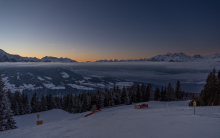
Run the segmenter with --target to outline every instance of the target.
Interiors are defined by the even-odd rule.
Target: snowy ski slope
[[[134,109],[134,105],[105,108],[101,111],[87,117],[83,117],[90,112],[87,112],[79,114],[70,114],[64,111],[57,109],[40,113],[41,117],[44,121],[43,125],[36,126],[36,115],[37,113],[15,117],[15,119],[19,128],[18,129],[0,132],[0,138],[68,138],[66,137],[75,138],[220,138],[220,106],[210,107],[196,107],[196,115],[193,115],[193,107],[188,107],[188,101],[162,102],[152,101],[148,103],[149,107],[141,109]]]

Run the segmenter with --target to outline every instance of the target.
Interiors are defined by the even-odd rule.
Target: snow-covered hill
[[[24,90],[30,94],[33,92],[44,93],[48,92],[54,95],[62,93],[62,94],[66,94],[70,92],[70,91],[74,93],[91,91],[102,90],[104,91],[105,88],[111,89],[114,85],[120,88],[124,86],[131,86],[135,83],[127,81],[121,79],[112,77],[108,77],[82,74],[79,73],[79,70],[75,69],[70,69],[69,64],[67,63],[58,63],[63,67],[59,67],[54,63],[44,65],[43,63],[16,63],[18,64],[10,63],[2,63],[0,67],[0,72],[3,82],[4,80],[5,85],[4,89],[6,90],[10,89],[13,92],[18,91],[22,92]]]
[[[98,60],[95,62],[123,62],[138,61],[142,61],[159,62],[220,62],[220,53],[210,54],[212,55],[203,56],[199,55],[189,56],[181,52],[182,53],[173,53],[175,54],[168,53],[164,55],[158,55],[148,59],[144,58],[146,59],[141,59],[131,60],[133,59],[125,60],[116,60],[118,59],[112,60]]]
[[[220,138],[219,128],[220,130],[220,106],[208,107],[196,107],[196,115],[193,115],[193,107],[188,107],[188,101],[162,102],[150,101],[152,102],[148,102],[149,107],[141,109],[134,109],[134,105],[123,106],[101,109],[103,110],[87,117],[83,117],[90,112],[75,114],[70,114],[64,111],[57,109],[39,113],[44,123],[43,125],[36,126],[37,113],[19,116],[14,117],[18,125],[18,129],[11,130],[0,132],[0,137],[3,138],[63,138],[71,137],[78,138],[147,138],[145,137],[154,138]]]
[[[30,57],[22,57],[18,55],[14,55],[6,53],[6,52],[1,49],[0,50],[0,62],[77,62],[77,61],[69,59],[70,58],[65,58],[47,57],[47,56],[41,59],[39,59],[35,57],[34,58]]]

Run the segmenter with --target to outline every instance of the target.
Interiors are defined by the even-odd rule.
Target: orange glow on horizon
[[[175,53],[175,52],[159,52],[153,51],[149,54],[144,52],[142,53],[133,54],[132,52],[122,53],[115,53],[114,51],[110,53],[111,52],[103,51],[93,51],[89,50],[85,51],[82,50],[82,51],[70,49],[63,50],[57,49],[53,51],[51,51],[47,49],[30,49],[24,50],[18,49],[20,50],[14,49],[3,49],[6,53],[14,55],[19,55],[23,57],[30,57],[34,58],[35,57],[39,59],[41,59],[46,56],[51,57],[64,58],[68,58],[74,60],[75,60],[78,62],[88,62],[86,61],[94,62],[98,60],[108,60],[112,59],[113,60],[115,59],[120,60],[135,59],[139,59],[150,58],[159,55],[164,55],[167,53]],[[183,51],[186,55],[193,56],[197,54],[199,53],[194,54],[193,52],[189,52]],[[202,52],[201,55],[206,56],[204,55],[214,54],[211,52],[207,54],[206,54]],[[178,53],[182,51],[180,51],[176,51],[177,54]]]

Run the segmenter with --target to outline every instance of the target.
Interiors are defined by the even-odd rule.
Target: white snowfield
[[[65,89],[65,86],[56,86],[52,83],[50,82],[46,82],[48,83],[42,83],[46,88],[51,89]]]
[[[69,76],[66,72],[62,72],[61,74],[63,78],[69,78]]]
[[[46,80],[38,76],[38,79],[42,81]]]
[[[4,90],[8,90],[9,89],[13,92],[17,91],[21,92],[25,89],[31,90],[42,89],[42,87],[35,87],[35,85],[33,84],[28,84],[22,83],[24,84],[18,87],[15,86],[15,84],[11,84],[8,79],[8,77],[5,77],[1,79],[4,81],[5,85]]]
[[[95,90],[92,88],[83,86],[75,84],[66,84],[72,87],[73,88],[79,89],[82,90]]]
[[[52,80],[52,78],[45,76],[43,77],[47,79],[49,80]]]
[[[134,105],[105,108],[101,111],[87,117],[84,117],[88,112],[77,114],[70,114],[64,111],[57,109],[39,113],[45,124],[37,126],[36,127],[37,113],[15,117],[15,119],[19,128],[17,129],[0,132],[0,137],[3,138],[74,138],[220,138],[220,106],[208,107],[196,107],[196,115],[193,115],[193,107],[188,107],[188,101],[170,102],[160,102],[152,101],[147,103],[150,107],[139,109],[134,109]]]
[[[124,86],[126,87],[130,87],[135,83],[131,82],[117,82],[116,85],[117,87],[118,85],[121,90]]]

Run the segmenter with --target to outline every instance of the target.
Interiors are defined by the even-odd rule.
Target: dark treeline
[[[170,83],[165,87],[160,88],[158,87],[153,90],[151,84],[146,85],[144,84],[135,86],[127,87],[129,88],[124,87],[120,89],[114,86],[113,90],[109,90],[107,89],[103,92],[98,90],[97,92],[90,92],[78,94],[78,95],[70,93],[64,96],[52,96],[51,94],[47,95],[42,95],[41,98],[37,98],[37,93],[33,94],[30,103],[27,95],[24,91],[20,94],[20,92],[15,92],[13,95],[8,89],[7,94],[9,99],[11,103],[11,108],[13,111],[14,115],[21,115],[50,110],[57,108],[58,109],[62,109],[70,113],[79,113],[87,111],[91,111],[90,110],[95,103],[98,109],[105,107],[120,105],[129,105],[133,103],[146,102],[151,100],[160,101],[164,101],[185,100],[188,94],[180,89],[180,83],[178,80],[177,82],[175,90]]]
[[[220,71],[219,69],[218,74],[215,69],[215,67],[212,72],[209,73],[207,78],[206,81],[206,85],[205,83],[204,88],[201,92],[200,96],[194,96],[192,101],[190,103],[191,107],[192,105],[194,100],[196,101],[198,106],[207,106],[216,105],[220,105]]]

